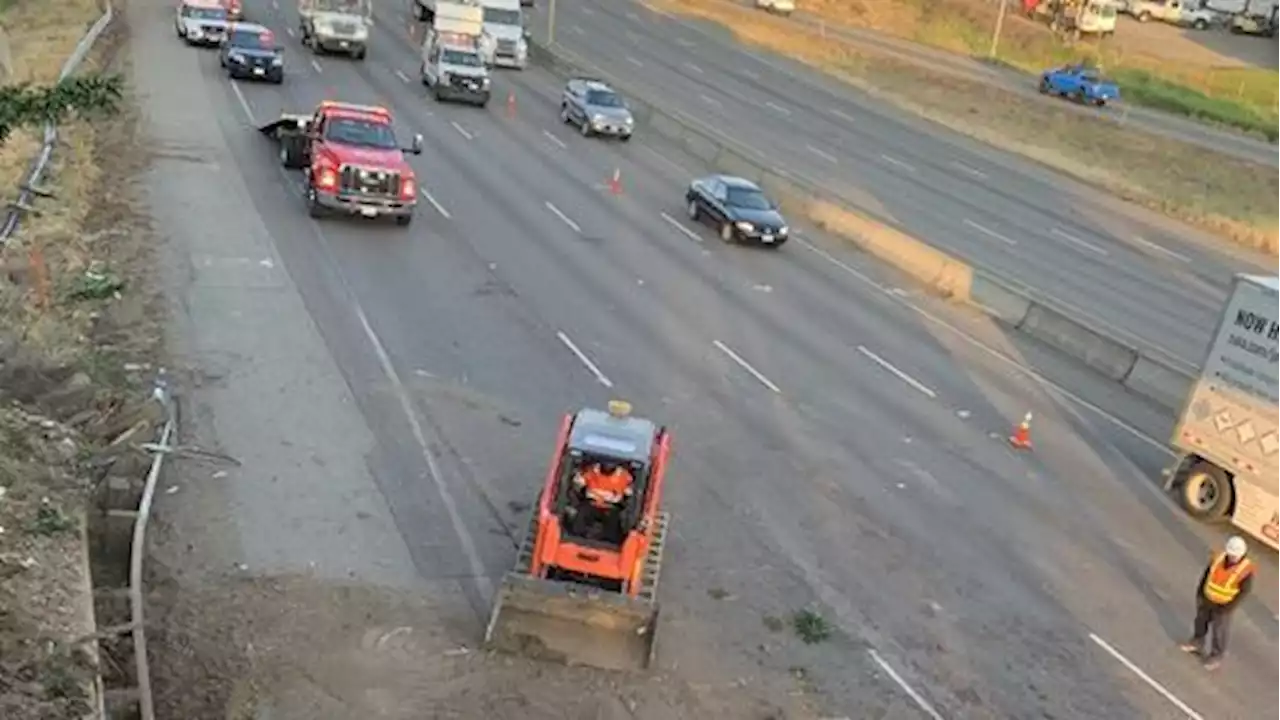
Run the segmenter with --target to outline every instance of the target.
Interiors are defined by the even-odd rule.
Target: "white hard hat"
[[[1244,556],[1247,551],[1247,546],[1245,541],[1239,536],[1232,536],[1227,541],[1225,545],[1225,553],[1230,557],[1234,559],[1238,559]]]

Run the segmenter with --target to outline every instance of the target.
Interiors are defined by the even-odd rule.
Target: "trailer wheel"
[[[1179,488],[1179,502],[1187,513],[1198,520],[1209,521],[1218,521],[1224,519],[1232,505],[1234,497],[1234,489],[1228,475],[1219,468],[1208,463],[1198,462],[1189,469]]]
[[[304,164],[301,151],[302,143],[302,137],[294,135],[284,135],[279,138],[280,147],[279,152],[280,163],[285,169],[296,169],[301,168]]]

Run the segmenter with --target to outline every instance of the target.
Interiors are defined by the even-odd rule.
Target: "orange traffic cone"
[[[620,173],[620,169],[615,168],[614,172],[610,179],[609,178],[608,186],[610,193],[614,195],[622,195],[622,190]]]
[[[1022,421],[1015,428],[1013,433],[1009,439],[1010,444],[1016,449],[1023,450],[1032,450],[1032,442],[1030,434],[1030,425],[1032,417],[1032,412],[1027,412]]]
[[[516,102],[516,98],[513,90],[509,90],[506,103],[506,110],[508,118],[514,119],[516,116],[517,107]]]

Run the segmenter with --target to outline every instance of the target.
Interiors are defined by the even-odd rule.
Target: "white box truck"
[[[1277,457],[1280,396],[1277,371],[1278,341],[1280,334],[1280,278],[1237,274],[1198,379],[1193,383],[1174,430],[1171,444],[1179,456],[1176,464],[1168,470],[1166,488],[1175,489],[1181,505],[1193,516],[1208,521],[1230,520],[1238,528],[1273,548],[1280,548],[1280,510]]]

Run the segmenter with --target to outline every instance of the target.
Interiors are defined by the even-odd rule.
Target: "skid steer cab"
[[[400,225],[410,225],[417,205],[418,188],[414,172],[404,154],[421,154],[423,147],[423,136],[415,135],[409,148],[402,148],[397,141],[391,114],[386,108],[325,100],[309,115],[283,115],[277,120],[260,128],[261,132],[277,141],[280,162],[285,168],[302,170],[304,174],[303,190],[309,214],[316,219],[331,214],[376,218],[391,217]]]
[[[563,419],[556,448],[513,569],[505,577],[496,598],[484,641],[488,647],[562,662],[620,670],[646,669],[653,660],[658,611],[656,596],[669,515],[661,510],[663,484],[671,443],[669,432],[648,420],[632,417],[627,402],[613,401],[607,411],[584,409]]]

